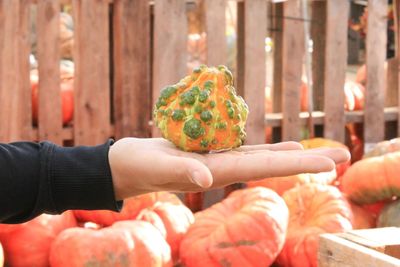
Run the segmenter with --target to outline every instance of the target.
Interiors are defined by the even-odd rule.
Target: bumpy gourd
[[[184,78],[174,85],[165,87],[162,91],[154,109],[154,119],[164,138],[169,140],[182,150],[189,151],[202,152],[235,148],[242,144],[246,136],[245,129],[245,124],[248,114],[248,107],[242,98],[236,94],[235,88],[233,86],[233,78],[232,74],[225,66],[211,67],[203,65],[193,70],[192,74]]]

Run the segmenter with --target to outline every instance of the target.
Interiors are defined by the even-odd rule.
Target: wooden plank
[[[327,2],[326,0],[321,1],[313,1],[311,4],[312,8],[311,21],[311,37],[313,41],[312,65],[313,85],[313,96],[314,110],[322,111],[324,102],[324,88],[325,74],[324,70],[325,64],[326,31],[326,24]]]
[[[304,49],[303,23],[301,20],[285,19],[283,26],[283,31],[282,56],[283,60],[282,65],[283,69],[282,76],[282,112],[283,110],[282,137],[283,141],[291,140],[295,141],[299,141],[300,137],[300,126],[299,122],[300,104],[300,96],[299,89],[301,84],[302,68]],[[301,18],[301,10],[299,0],[284,2],[284,17]]]
[[[151,106],[150,67],[150,8],[148,4],[148,0],[139,0],[135,1],[123,0],[117,0],[114,5],[113,22],[114,45],[113,43],[114,55],[114,106],[115,138],[120,138],[129,136],[142,137],[150,137],[150,132],[149,122],[151,118]]]
[[[385,103],[385,107],[397,106],[398,102],[398,69],[399,67],[398,62],[398,58],[396,57],[394,58],[388,59],[386,63],[387,63],[386,84]]]
[[[342,1],[328,0],[327,4],[326,35],[325,63],[324,98],[325,123],[324,130],[324,137],[342,142],[345,140],[345,120],[343,102],[344,104],[344,92],[343,88],[345,83],[347,52],[347,24],[350,5],[348,1]]]
[[[74,139],[76,145],[93,145],[105,142],[108,137],[110,122],[110,95],[109,60],[109,8],[107,0],[91,1],[86,1],[74,0],[73,5],[75,20],[75,48],[76,50],[74,55],[75,65],[74,94],[75,92],[74,125]]]
[[[153,105],[155,104],[162,88],[168,85],[177,83],[186,73],[187,49],[187,18],[185,8],[185,2],[180,0],[154,0],[154,27],[153,62]],[[159,130],[155,127],[153,127],[153,136],[160,136]]]
[[[59,27],[59,0],[44,0],[37,3],[37,53],[39,78],[38,99],[38,118],[39,140],[48,140],[61,145],[62,143],[62,122],[61,107],[60,84],[60,70],[59,66],[60,58]]]
[[[236,67],[235,80],[237,93],[242,96],[244,95],[244,75],[245,67],[244,69],[245,53],[245,29],[244,24],[245,20],[244,9],[244,4],[242,1],[241,3],[237,3],[237,54]]]
[[[283,113],[271,113],[265,115],[265,123],[266,127],[282,127]],[[345,111],[345,124],[352,123],[362,123],[364,120],[364,111]],[[384,109],[384,118],[386,122],[393,122],[397,121],[398,117],[398,107],[388,107]],[[320,111],[314,111],[312,114],[314,121],[313,120],[314,125],[323,125],[325,120],[325,113]],[[307,120],[309,116],[308,112],[301,112],[299,116],[300,118],[300,126],[307,126]]]
[[[384,254],[342,238],[333,234],[325,234],[320,236],[318,258],[318,266],[323,267],[352,267],[356,266],[363,267],[400,267],[400,260]]]
[[[0,2],[1,7],[0,24],[1,39],[0,42],[0,65],[2,65],[0,72],[0,120],[3,124],[0,128],[0,142],[6,142],[17,141],[30,139],[30,131],[28,131],[31,124],[30,115],[30,101],[29,70],[28,60],[29,48],[28,17],[28,6],[25,1],[17,1],[5,0]]]
[[[265,105],[264,98],[266,82],[266,65],[265,42],[267,23],[267,3],[263,0],[244,1],[244,77],[244,90],[243,94],[245,100],[249,106],[250,111],[246,126],[247,137],[246,138],[246,144],[259,144],[265,142],[264,129],[264,119]]]
[[[366,43],[366,56],[367,60],[366,64],[367,68],[367,81],[365,97],[365,117],[364,134],[365,150],[367,150],[376,143],[384,139],[384,115],[383,111],[384,107],[385,75],[384,64],[386,57],[387,31],[387,22],[388,2],[385,0],[368,0],[368,22],[367,29],[368,31]]]
[[[282,112],[282,63],[283,57],[282,52],[283,30],[282,32],[283,26],[283,3],[278,3],[273,5],[273,16],[274,16],[272,28],[273,28],[274,53],[273,58],[273,75],[272,98],[273,112]]]
[[[206,46],[207,61],[207,65],[212,66],[225,65],[227,60],[227,44],[225,35],[225,31],[226,25],[225,16],[226,0],[204,0],[204,7],[205,25],[205,29],[207,36]]]
[[[400,0],[395,0],[393,4],[394,4],[394,10],[395,30],[395,48],[396,52],[395,54],[398,61],[399,67],[400,65]],[[398,68],[397,77],[398,81],[397,82],[397,96],[398,94],[397,102],[397,106],[399,106],[400,104],[400,68]],[[397,135],[400,135],[400,123],[397,123]],[[399,116],[398,121],[400,121],[400,108],[399,111]]]

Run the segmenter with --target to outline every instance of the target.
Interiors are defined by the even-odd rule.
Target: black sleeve
[[[116,202],[108,158],[108,153],[112,140],[102,145],[87,147],[61,147],[48,142],[37,143],[27,142],[19,142],[7,144],[0,144],[0,223],[19,223],[29,220],[42,213],[57,214],[69,209],[105,209],[119,211],[123,202]]]

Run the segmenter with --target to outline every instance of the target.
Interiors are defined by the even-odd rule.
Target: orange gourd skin
[[[137,219],[147,221],[153,224],[162,234],[165,230],[165,236],[167,242],[171,248],[172,257],[175,263],[179,258],[179,248],[182,240],[184,236],[187,232],[190,226],[194,223],[194,218],[193,214],[185,205],[181,204],[175,205],[177,204],[159,202],[152,207],[142,211],[139,215]],[[162,226],[158,224],[158,220],[154,217],[158,217],[161,221],[163,225]]]
[[[261,187],[257,187],[234,191],[225,199],[209,208],[195,214],[195,222],[189,229],[180,245],[180,256],[182,264],[187,267],[211,267],[224,266],[237,267],[250,266],[254,267],[269,266],[273,262],[283,246],[284,242],[288,219],[288,210],[283,200],[274,191]]]
[[[352,212],[352,223],[353,229],[365,229],[372,228],[376,227],[376,216],[371,212],[359,205],[349,202]]]
[[[400,152],[394,152],[382,156],[363,159],[353,164],[343,176],[341,182],[342,183],[341,190],[354,202],[358,204],[370,204],[378,202],[378,201],[390,199],[395,196],[400,196],[400,181],[399,177],[400,169]]]
[[[165,87],[161,92],[160,96],[155,106],[153,115],[155,123],[159,127],[164,138],[169,140],[181,149],[186,151],[205,152],[215,150],[231,149],[240,146],[243,142],[246,135],[244,127],[248,114],[248,107],[242,98],[236,94],[235,88],[233,86],[233,78],[231,73],[225,66],[213,67],[209,68],[202,64],[200,67],[193,70],[192,74],[180,80],[177,84]]]
[[[179,199],[176,195],[166,192],[155,192],[157,193],[152,193],[140,195],[135,197],[129,198],[124,201],[124,205],[121,212],[115,212],[107,210],[95,210],[91,211],[83,210],[75,210],[74,213],[78,221],[86,222],[87,221],[93,222],[99,224],[103,226],[111,226],[114,222],[124,220],[135,219],[142,209],[153,206],[157,201],[166,201],[176,203],[181,203]]]
[[[59,233],[68,228],[76,227],[77,223],[73,215],[72,211],[67,211],[60,215],[49,215],[45,214],[23,224],[11,225],[5,225],[8,230],[0,232],[0,241],[3,246],[5,256],[7,265],[15,267],[48,267],[49,263],[48,259],[51,245]],[[0,225],[0,229],[4,226]]]
[[[290,267],[300,267],[317,266],[318,246],[319,235],[325,233],[334,233],[353,229],[352,228],[351,220],[352,216],[351,210],[346,200],[340,191],[335,186],[312,184],[306,184],[286,191],[283,197],[288,207],[290,215],[287,235],[284,247],[277,259],[278,265]]]
[[[300,143],[303,145],[304,149],[310,149],[322,147],[339,148],[343,148],[349,150],[346,145],[343,144],[339,142],[333,140],[322,138],[312,138],[310,139],[302,140]],[[343,175],[349,167],[350,167],[351,163],[350,161],[342,163],[338,164],[337,163],[336,169],[337,177],[339,177]]]
[[[53,267],[62,267],[67,266],[71,267],[92,266],[104,266],[123,267],[140,266],[157,267],[172,266],[169,247],[157,229],[147,222],[139,221],[121,221],[109,227],[98,230],[79,228],[73,228],[65,230],[57,237],[52,246],[50,254],[50,265]]]

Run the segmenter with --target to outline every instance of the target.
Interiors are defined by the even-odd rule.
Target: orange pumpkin
[[[376,227],[376,216],[371,212],[359,205],[350,202],[349,201],[352,212],[352,223],[353,229],[363,229],[372,228]]]
[[[255,187],[260,186],[265,187],[271,189],[280,195],[281,195],[288,190],[299,185],[308,183],[331,184],[335,180],[337,175],[335,170],[332,171],[314,174],[301,174],[283,177],[277,177],[267,178],[260,180],[248,182],[247,185],[249,187]]]
[[[107,210],[95,210],[91,211],[83,210],[78,210],[74,211],[76,218],[80,221],[86,222],[87,221],[93,222],[105,226],[109,226],[117,221],[133,219],[139,214],[141,210],[145,208],[150,207],[159,201],[165,201],[175,203],[181,203],[178,197],[172,193],[164,192],[157,192],[155,193],[151,193],[129,198],[124,201],[124,205],[121,212],[115,212]]]
[[[73,211],[67,211],[60,215],[50,215],[44,214],[26,223],[15,225],[11,225],[12,230],[7,224],[8,231],[4,231],[0,236],[0,241],[3,246],[7,265],[15,267],[24,267],[28,266],[37,267],[48,267],[49,263],[48,258],[51,244],[59,233],[65,229],[77,226],[77,224],[72,212]]]
[[[135,266],[157,267],[172,266],[170,255],[170,250],[168,245],[157,229],[156,229],[149,223],[141,221],[121,221],[112,226],[98,230],[79,228],[73,228],[65,230],[57,237],[52,246],[49,259],[51,267],[62,267],[67,266],[71,267],[92,266],[112,266],[116,267]]]
[[[290,215],[287,235],[284,247],[276,260],[280,265],[290,267],[300,267],[317,266],[318,243],[319,235],[325,233],[333,233],[340,232],[352,229],[351,219],[352,215],[350,207],[340,191],[335,186],[312,184],[305,184],[285,192],[283,198],[288,206]]]
[[[186,206],[182,204],[178,204],[178,205],[166,202],[157,202],[154,206],[149,208],[142,211],[137,218],[139,220],[143,220],[151,222],[155,226],[159,229],[162,234],[165,230],[166,235],[166,239],[171,248],[172,257],[175,262],[179,259],[179,249],[181,241],[183,237],[189,229],[190,225],[194,222],[194,218],[193,214]],[[158,219],[155,218],[157,217],[161,220],[163,225],[161,226]]]
[[[400,172],[400,152],[395,152],[380,156],[363,159],[353,164],[343,176],[341,190],[348,195],[349,198],[354,202],[358,204],[371,204],[383,200],[390,199],[395,196],[400,196],[400,180],[398,176]]]
[[[233,191],[227,198],[207,209],[195,214],[195,223],[190,227],[181,244],[180,249],[181,262],[187,267],[213,267],[224,266],[237,267],[250,266],[254,267],[259,266],[269,266],[278,254],[284,243],[288,217],[288,210],[283,200],[274,192],[266,188],[258,187]]]
[[[306,139],[299,142],[303,145],[304,149],[310,149],[322,147],[339,148],[343,148],[349,150],[347,146],[339,142],[333,140],[322,138],[313,138],[309,139]],[[343,175],[352,163],[350,161],[342,163],[338,164],[337,163],[336,169],[337,177],[339,177]]]
[[[161,131],[163,137],[169,140],[182,150],[191,151],[204,152],[214,150],[230,149],[240,146],[243,142],[246,134],[244,128],[248,113],[248,107],[242,98],[237,95],[234,87],[232,74],[225,66],[209,67],[203,65],[193,70],[192,74],[182,79],[177,84],[165,87],[162,91],[154,109],[154,120],[157,126]]]

